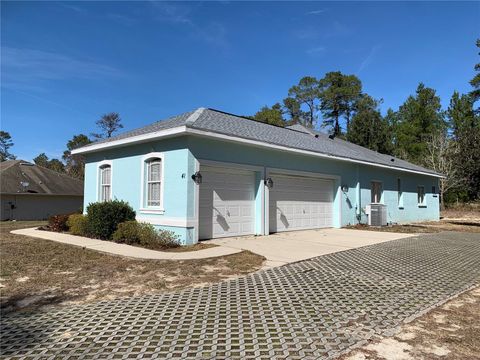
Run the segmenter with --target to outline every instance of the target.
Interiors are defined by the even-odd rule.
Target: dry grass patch
[[[11,234],[11,230],[42,225],[38,222],[2,222],[0,226],[0,245],[1,249],[0,296],[2,312],[15,311],[21,309],[33,309],[42,306],[87,302],[126,296],[169,291],[206,284],[240,276],[256,271],[261,268],[265,259],[261,256],[245,251],[235,254],[218,258],[179,261],[161,260],[139,260],[110,255],[78,247],[30,237]]]
[[[421,225],[421,224],[392,225],[380,227],[373,226],[369,226],[364,224],[359,224],[346,227],[350,229],[381,232],[385,232],[408,233],[433,233],[443,231],[443,230],[434,227]]]
[[[466,232],[475,233],[480,233],[480,219],[478,222],[474,220],[455,220],[443,219],[439,221],[424,222],[399,225],[390,225],[382,227],[377,227],[360,224],[347,227],[351,229],[372,231],[404,233],[436,233],[446,231]]]
[[[374,227],[363,224],[359,224],[351,226],[348,228],[361,230],[387,232],[408,233],[436,233],[444,231],[469,232],[474,233],[480,233],[480,204],[466,204],[443,210],[441,213],[441,221],[431,221],[397,225],[391,225],[383,227]]]
[[[161,251],[176,252],[182,252],[197,251],[206,249],[214,247],[217,247],[218,245],[210,243],[204,243],[200,242],[198,243],[193,245],[189,245],[172,248],[164,249]]]
[[[450,205],[449,208],[442,210],[441,214],[442,218],[446,219],[469,220],[473,220],[480,223],[480,202],[473,203],[454,205]]]
[[[431,359],[459,360],[464,359],[480,359],[480,288],[476,288],[460,296],[433,310],[409,324],[404,325],[394,337],[386,337],[373,340],[368,344],[342,357],[341,360],[390,359],[400,360]]]

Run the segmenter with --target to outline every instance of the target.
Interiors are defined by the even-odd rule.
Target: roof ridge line
[[[198,119],[205,109],[206,108],[200,107],[197,109],[186,119],[185,124],[188,127],[192,126],[195,122]]]

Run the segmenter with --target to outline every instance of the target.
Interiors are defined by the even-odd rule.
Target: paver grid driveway
[[[319,358],[332,357],[374,334],[388,331],[397,326],[405,319],[475,284],[480,282],[480,240],[478,234],[444,233],[398,240],[327,255],[288,265],[263,271],[237,279],[201,288],[189,289],[175,293],[144,296],[66,308],[55,311],[7,315],[2,321],[2,355],[6,357],[45,358],[178,358]]]

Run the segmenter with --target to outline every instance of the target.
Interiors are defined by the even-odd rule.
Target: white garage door
[[[310,229],[328,227],[332,227],[333,201],[333,181],[331,180],[310,177],[290,176],[278,175],[272,174],[273,186],[269,193],[269,208],[270,232],[278,232],[291,230]]]
[[[200,186],[199,203],[199,238],[204,239],[253,234],[255,221],[254,201],[255,187],[255,177],[254,172],[227,168],[207,167],[201,167],[202,181]]]

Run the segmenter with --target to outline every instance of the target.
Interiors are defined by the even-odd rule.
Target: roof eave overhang
[[[115,140],[107,142],[103,142],[98,144],[94,144],[72,150],[71,154],[84,154],[96,152],[104,150],[127,146],[130,145],[148,142],[158,139],[163,139],[178,136],[186,133],[186,126],[182,126],[174,128],[156,131],[151,133],[134,136],[123,139]]]
[[[360,164],[411,173],[440,178],[445,178],[440,174],[432,173],[399,167],[386,165],[360,160],[342,157],[305,150],[292,148],[239,137],[184,126],[180,126],[147,134],[112,141],[104,143],[96,144],[73,150],[71,154],[84,154],[141,143],[183,135],[191,135],[217,139],[230,142],[241,143],[264,148],[274,149],[287,152],[290,152],[328,159]]]
[[[306,155],[328,159],[372,166],[375,167],[385,168],[393,170],[418,174],[440,178],[444,178],[444,175],[421,171],[399,167],[380,164],[366,161],[347,158],[305,150],[297,149],[279,145],[272,144],[254,140],[242,138],[236,136],[226,135],[214,132],[190,128],[187,128],[186,133],[204,137],[215,138],[226,141],[241,143],[266,148]]]

